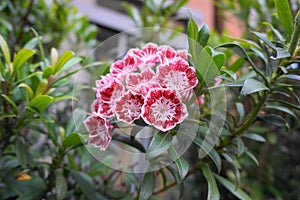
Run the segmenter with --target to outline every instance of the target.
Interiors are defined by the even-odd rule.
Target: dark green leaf
[[[17,53],[13,61],[14,70],[17,71],[18,71],[23,64],[35,54],[35,51],[29,49],[25,49],[25,48],[17,52]]]
[[[246,193],[242,190],[240,188],[236,189],[235,184],[234,184],[228,180],[216,174],[214,174],[219,183],[220,183],[234,195],[240,199],[243,200],[252,200],[252,198]]]
[[[46,95],[41,95],[39,96],[35,96],[37,97],[33,98],[29,104],[29,107],[34,108],[38,110],[40,112],[44,111],[54,100],[54,98]]]
[[[281,106],[269,105],[264,107],[266,109],[272,109],[280,111],[288,114],[295,118],[297,121],[298,119],[294,112],[293,112],[288,108]]]
[[[218,152],[213,148],[212,148],[210,152],[209,151],[208,155],[212,160],[217,168],[218,172],[219,173],[220,173],[222,165],[221,157],[220,156]]]
[[[142,184],[140,188],[139,195],[138,199],[141,200],[145,200],[149,199],[149,198],[152,194],[155,188],[155,177],[154,172],[147,172],[144,177]]]
[[[16,155],[20,164],[23,168],[26,168],[27,165],[30,161],[30,156],[27,150],[27,148],[23,142],[20,140],[18,138],[15,144],[15,149]]]
[[[65,197],[67,193],[68,187],[68,185],[66,180],[64,176],[63,175],[63,171],[60,169],[55,172],[55,186],[57,198],[57,200],[63,200]]]
[[[258,120],[259,120],[267,124],[270,124],[276,126],[282,127],[286,126],[286,120],[279,115],[271,114],[260,114],[257,116]]]
[[[271,55],[271,58],[275,60],[284,58],[288,58],[292,56],[291,55],[289,51],[285,49],[281,48],[276,48],[276,57],[272,57]]]
[[[288,107],[295,109],[300,110],[300,106],[296,105],[286,101],[278,99],[268,99],[268,101],[274,102],[278,102],[279,103],[287,106]]]
[[[96,194],[95,185],[91,177],[86,174],[82,172],[72,170],[72,172],[71,172],[75,180],[87,198],[87,199],[92,200],[96,199]]]
[[[188,172],[189,168],[189,165],[187,161],[182,157],[180,157],[176,151],[176,150],[173,146],[172,144],[168,150],[168,152],[169,154],[173,161],[174,159],[175,161],[175,163],[178,169],[180,180],[182,180],[183,181]]]
[[[146,159],[151,159],[158,156],[163,153],[170,147],[172,140],[173,137],[171,133],[170,132],[162,133],[163,132],[159,132],[154,135],[146,152]]]
[[[287,0],[274,0],[278,15],[282,25],[287,33],[289,37],[290,38],[293,31],[293,24],[291,10],[289,5],[289,1]]]
[[[260,142],[266,142],[266,139],[260,135],[255,133],[245,133],[241,136],[252,140],[254,140]]]
[[[243,86],[241,91],[240,94],[244,96],[257,92],[264,90],[270,91],[269,90],[269,88],[268,88],[262,83],[254,79],[250,78],[248,79],[246,79]]]
[[[181,180],[179,176],[178,170],[175,169],[170,166],[166,166],[167,169],[171,174],[176,182],[180,192],[179,198],[177,199],[181,199],[181,197],[183,193],[184,186],[182,181]]]
[[[284,75],[280,77],[280,79],[283,78],[297,81],[300,81],[300,75],[292,74],[286,74],[288,75]]]
[[[197,41],[202,47],[206,46],[210,36],[210,31],[208,26],[207,26],[204,22],[200,28],[199,32],[198,32]],[[198,28],[196,29],[198,30]]]
[[[17,200],[26,200],[41,199],[44,193],[46,192],[47,188],[45,183],[44,180],[39,177],[33,177],[31,180],[27,181],[27,190],[19,196]]]
[[[259,165],[259,163],[257,159],[250,151],[246,150],[245,152],[247,156],[253,160],[256,164],[258,167]]]
[[[5,60],[8,65],[11,61],[10,52],[10,51],[6,41],[5,40],[2,36],[1,34],[0,37],[0,49],[2,50],[4,57]]]
[[[240,156],[244,153],[245,149],[245,146],[243,140],[242,141],[241,137],[236,137],[237,146],[237,150],[238,156]]]
[[[208,191],[207,200],[218,200],[220,199],[220,195],[219,190],[217,186],[215,178],[208,165],[206,164],[201,166],[202,172],[207,182],[208,186]]]

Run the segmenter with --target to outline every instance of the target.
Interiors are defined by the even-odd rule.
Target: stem
[[[237,129],[233,131],[233,135],[238,135],[242,134],[245,130],[247,130],[250,125],[254,122],[257,116],[257,115],[266,101],[268,97],[268,95],[265,91],[264,94],[262,98],[259,102],[259,103],[255,105],[254,109],[249,113],[241,124]]]
[[[298,43],[300,36],[300,10],[299,10],[296,15],[296,16],[294,20],[294,27],[290,43],[289,50],[290,53],[293,59],[294,55],[293,55],[298,44]]]
[[[153,195],[156,195],[160,193],[164,192],[170,188],[176,185],[178,183],[174,180],[165,187],[157,190],[153,192]],[[184,180],[189,176],[197,172],[197,167],[190,169],[184,179]]]

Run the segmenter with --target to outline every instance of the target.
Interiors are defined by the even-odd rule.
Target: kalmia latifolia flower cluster
[[[86,127],[89,132],[89,143],[105,151],[111,140],[113,127],[108,120],[114,118],[121,122],[132,123],[136,120],[142,120],[146,123],[153,126],[159,130],[165,132],[172,129],[178,124],[182,122],[188,115],[186,106],[182,100],[185,94],[192,92],[192,90],[198,83],[195,68],[191,67],[187,62],[188,54],[186,50],[174,50],[172,47],[164,45],[159,46],[153,43],[149,43],[140,49],[131,49],[122,59],[115,62],[110,66],[110,73],[101,77],[101,79],[96,81],[96,98],[91,106],[92,112],[90,116],[84,122]]]

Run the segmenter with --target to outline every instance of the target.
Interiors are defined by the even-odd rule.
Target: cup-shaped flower
[[[109,120],[104,119],[98,116],[92,115],[93,116],[89,116],[84,122],[84,124],[89,133],[89,137],[88,141],[91,145],[100,149],[101,150],[106,150],[106,149],[111,141],[112,139],[112,131],[113,127],[110,124]]]
[[[144,102],[144,100],[143,96],[139,94],[135,94],[130,91],[126,91],[122,96],[117,99],[116,100],[114,105],[115,105],[114,109],[116,114],[116,116],[119,121],[123,121],[128,123],[132,123],[135,120],[140,118],[141,113],[141,109]]]
[[[189,90],[195,87],[198,83],[198,81],[195,68],[189,66],[188,62],[179,56],[178,58],[172,60],[170,63],[162,64],[158,66],[157,73],[157,79],[159,83],[163,88],[167,88],[175,90],[181,93],[185,91]]]
[[[154,88],[149,91],[147,96],[146,96],[142,110],[141,116],[146,123],[153,126],[158,129],[164,132],[170,130],[183,121],[188,115],[186,106],[181,101],[180,96],[175,90],[169,89],[158,88]]]

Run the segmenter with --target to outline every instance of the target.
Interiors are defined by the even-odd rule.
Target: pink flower
[[[119,60],[113,63],[110,67],[110,72],[112,76],[117,78],[117,79],[121,81],[124,80],[127,74],[136,70],[138,65],[138,62],[136,56],[129,54],[128,54],[121,60]]]
[[[166,45],[163,45],[158,47],[158,53],[160,58],[160,62],[163,63],[167,63],[177,56],[177,52],[171,47]]]
[[[89,116],[84,122],[84,124],[89,133],[89,138],[88,140],[91,145],[95,147],[100,148],[100,150],[105,150],[108,146],[111,141],[112,137],[112,128],[113,128],[110,124],[109,120],[106,120],[98,116],[97,116],[91,115],[93,116]]]
[[[149,69],[145,69],[143,72],[139,73],[132,73],[127,76],[126,81],[126,87],[127,89],[139,94],[141,94],[144,96],[146,96],[149,90],[149,89],[153,88],[160,87],[156,80],[156,75],[154,71],[148,68]]]
[[[203,93],[202,95],[198,96],[197,100],[196,98],[196,103],[200,105],[203,105],[205,102],[204,97],[205,97]]]
[[[133,94],[132,92],[128,91],[127,91],[120,97],[115,101],[115,108],[114,108],[116,115],[117,119],[124,122],[131,123],[135,120],[140,118],[141,110],[144,100],[143,96],[139,94]]]
[[[157,74],[157,78],[159,83],[162,87],[172,89],[177,91],[180,93],[184,91],[186,91],[193,88],[198,84],[198,80],[196,74],[195,68],[189,66],[187,61],[179,57],[178,57],[168,64],[163,64],[159,66],[158,65]]]
[[[98,106],[97,114],[103,118],[112,117],[114,116],[114,112],[113,108],[115,100],[119,97],[124,93],[124,86],[120,83],[118,81],[114,80],[111,84],[105,87],[97,89],[98,96],[97,98],[98,102],[96,103],[100,104]]]
[[[142,108],[141,116],[145,122],[153,126],[162,131],[167,131],[173,128],[178,124],[182,122],[188,115],[186,105],[181,102],[179,94],[174,90],[168,89],[157,88],[151,89],[145,99],[144,104]]]
[[[182,58],[187,61],[188,61],[188,51],[183,49],[184,50],[177,50],[177,56],[181,57]]]
[[[219,77],[215,77],[214,80],[215,82],[214,86],[217,86],[221,84],[222,79]]]

